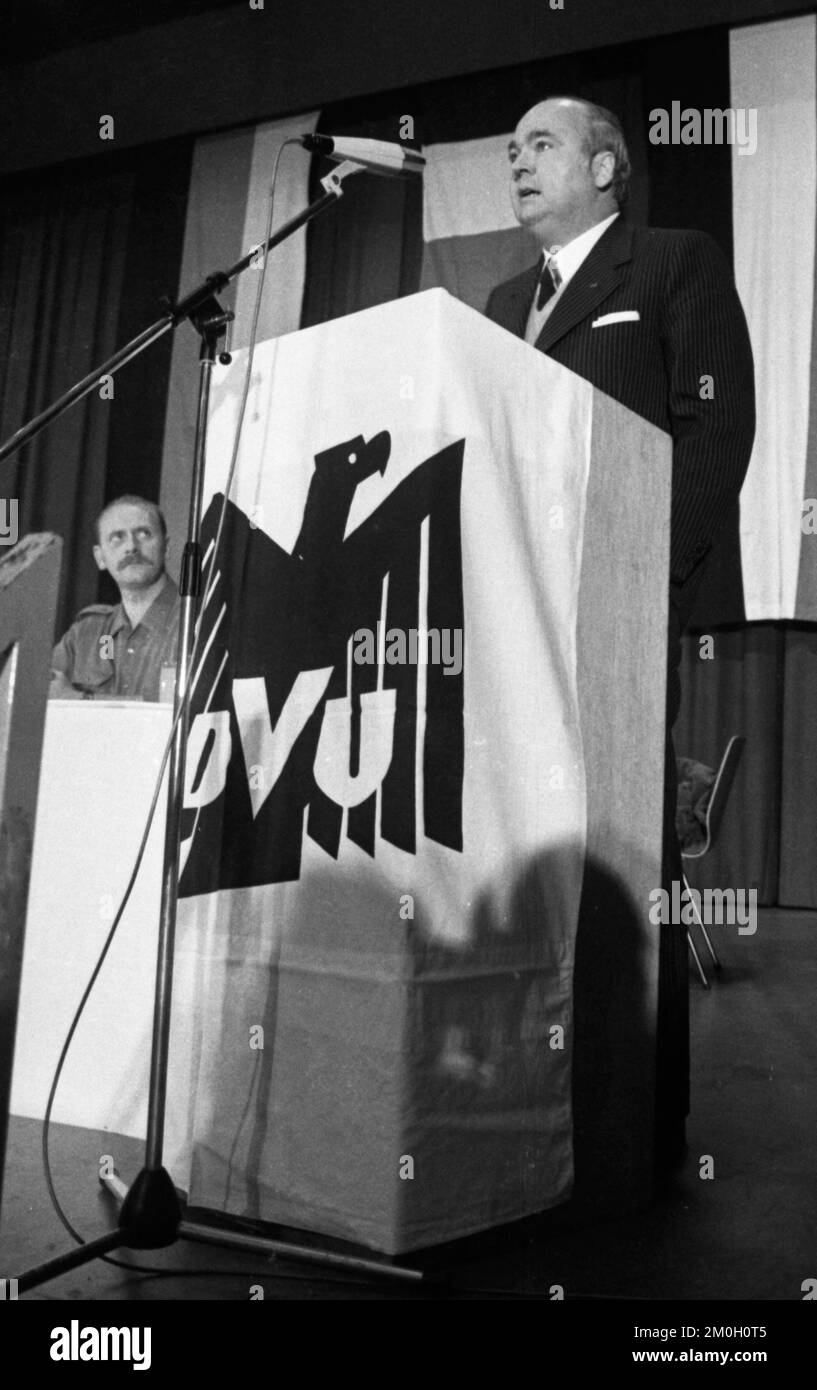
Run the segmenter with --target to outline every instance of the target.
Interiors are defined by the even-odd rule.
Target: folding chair
[[[714,847],[719,833],[726,805],[746,740],[744,736],[734,736],[729,739],[720,763],[706,809],[705,838],[702,847],[691,851],[682,851],[682,859],[700,859]],[[687,875],[683,872],[683,884],[693,909],[693,913],[711,957],[714,970],[720,970],[721,964],[691,893]],[[703,985],[707,990],[710,986],[689,928],[687,934],[689,947]]]

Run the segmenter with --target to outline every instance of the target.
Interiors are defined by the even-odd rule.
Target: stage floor
[[[689,1154],[652,1209],[634,1218],[563,1231],[553,1214],[432,1252],[427,1267],[446,1278],[448,1289],[379,1283],[278,1258],[273,1265],[254,1257],[186,1241],[167,1251],[122,1257],[168,1271],[165,1276],[130,1273],[97,1261],[25,1296],[41,1300],[248,1300],[252,1284],[262,1284],[265,1300],[550,1299],[551,1285],[563,1285],[566,1299],[802,1300],[801,1281],[811,1273],[817,1241],[817,1080],[817,1036],[811,1022],[817,987],[817,913],[761,911],[755,937],[737,937],[735,928],[713,928],[725,970],[707,994],[691,979],[693,1050],[693,1112],[688,1124]],[[11,1277],[66,1250],[71,1244],[51,1207],[42,1174],[39,1121],[11,1119],[0,1240],[0,1276]],[[70,1220],[89,1239],[113,1225],[111,1201],[98,1185],[99,1156],[110,1153],[126,1181],[141,1167],[141,1146],[135,1139],[60,1125],[54,1127],[51,1148],[55,1183]],[[699,1177],[700,1155],[713,1155],[714,1180]]]

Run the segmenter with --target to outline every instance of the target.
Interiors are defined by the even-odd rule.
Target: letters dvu
[[[417,466],[351,534],[344,536],[356,487],[377,473],[385,477],[391,450],[391,436],[385,431],[365,441],[361,435],[316,455],[299,536],[290,555],[229,502],[217,565],[218,581],[201,623],[208,655],[191,700],[182,839],[182,895],[298,879],[305,835],[336,859],[343,835],[374,857],[377,837],[413,854],[420,835],[461,852],[464,757],[464,679],[433,665],[358,664],[352,661],[352,636],[361,627],[464,629],[460,512],[464,439],[448,446]],[[214,497],[205,516],[202,536],[205,558],[212,544],[224,498]]]

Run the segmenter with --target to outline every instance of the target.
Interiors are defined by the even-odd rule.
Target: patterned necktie
[[[536,306],[537,311],[541,311],[545,305],[556,292],[561,284],[561,276],[555,262],[553,254],[545,251],[543,255],[543,264],[539,279]]]

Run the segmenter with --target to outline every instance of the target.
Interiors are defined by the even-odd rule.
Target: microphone
[[[305,134],[300,137],[300,144],[307,150],[323,154],[336,161],[351,161],[372,172],[393,177],[404,177],[421,174],[426,162],[424,157],[419,151],[394,143],[377,140],[352,137],[335,137],[318,134]]]

